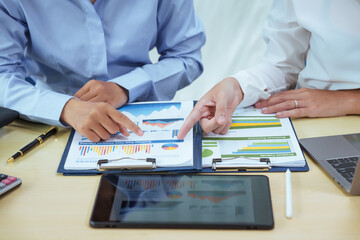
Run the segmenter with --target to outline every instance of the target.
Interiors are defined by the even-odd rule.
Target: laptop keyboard
[[[347,157],[349,158],[345,158],[331,159],[327,160],[337,171],[338,172],[349,182],[351,183],[353,179],[358,160],[358,157]]]

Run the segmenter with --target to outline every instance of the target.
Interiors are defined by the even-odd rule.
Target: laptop
[[[309,154],[311,158],[323,168],[345,191],[353,195],[360,195],[360,165],[359,161],[360,151],[360,133],[356,134],[338,135],[331,136],[308,138],[300,139],[299,142],[303,149]]]
[[[19,113],[16,111],[2,107],[0,107],[0,128],[9,124],[18,118],[19,118]]]

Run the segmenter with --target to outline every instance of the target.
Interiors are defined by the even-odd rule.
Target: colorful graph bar
[[[233,152],[233,154],[242,154],[249,153],[253,154],[278,153],[290,153],[291,151],[290,147],[288,143],[289,142],[274,142],[268,143],[256,142],[258,143],[253,143],[253,144],[238,150],[237,152]]]
[[[179,131],[180,130],[172,130],[172,138],[176,138]]]
[[[99,156],[103,156],[107,154],[111,153],[119,149],[119,146],[103,146],[99,145],[95,146],[90,146],[84,145],[79,147],[80,156],[85,156],[89,154],[91,154]],[[125,145],[121,146],[121,148],[126,154],[131,155],[141,151],[145,151],[145,153],[150,153],[151,149],[154,146],[150,144],[142,144],[140,145]]]
[[[151,149],[151,147],[154,145],[148,144],[142,144],[140,145],[124,145],[123,144],[122,149],[126,154],[130,155],[134,154],[138,152],[145,151],[145,153],[150,153]]]
[[[232,123],[230,129],[237,129],[256,128],[276,127],[281,127],[281,124],[280,119],[279,119],[272,117],[268,119],[260,118],[254,118],[256,117],[250,118],[239,118],[233,117],[232,119]]]
[[[99,156],[102,156],[107,154],[113,152],[118,149],[118,146],[80,146],[79,148],[80,156],[85,156],[90,153],[95,154]]]

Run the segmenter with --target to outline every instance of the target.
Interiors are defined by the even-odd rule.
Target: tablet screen
[[[273,227],[273,218],[268,181],[267,177],[250,175],[243,176],[219,175],[104,175],[101,180],[92,216],[90,222],[93,227],[129,227],[146,228],[150,227],[179,228],[247,228],[269,229]]]

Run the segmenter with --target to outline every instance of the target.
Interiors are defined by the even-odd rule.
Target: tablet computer
[[[268,177],[259,175],[140,175],[108,174],[102,176],[100,182],[90,221],[90,226],[98,228],[173,228],[226,229],[272,229],[274,224]]]

